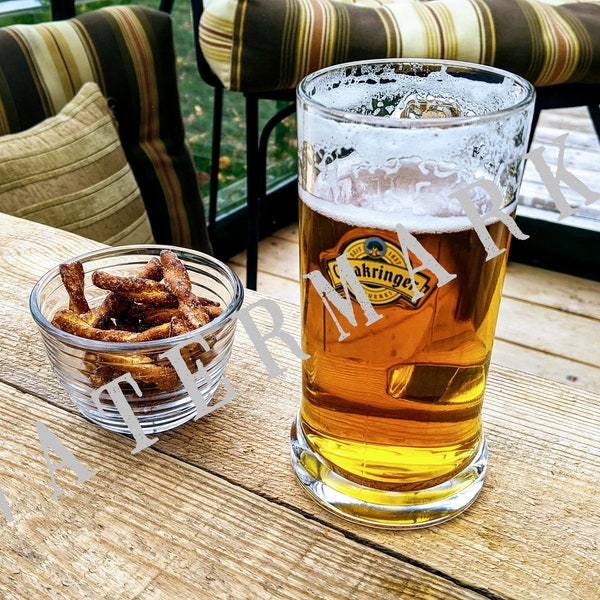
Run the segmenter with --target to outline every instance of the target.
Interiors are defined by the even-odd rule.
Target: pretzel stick
[[[182,318],[191,329],[196,329],[209,322],[210,318],[197,296],[191,292],[181,280],[166,274],[164,280],[165,286],[178,299],[178,307]]]
[[[102,385],[108,382],[124,373],[129,372],[135,380],[142,384],[153,386],[162,391],[172,391],[181,385],[178,374],[168,361],[157,362],[151,357],[144,355],[101,354],[93,355],[86,357],[89,363],[96,366],[95,378],[97,383]]]
[[[167,323],[153,327],[141,332],[132,332],[123,330],[109,329],[102,329],[91,326],[77,314],[70,310],[60,310],[55,315],[52,321],[53,325],[64,331],[86,339],[99,340],[109,342],[138,342],[163,339],[170,336],[171,331],[171,324]]]
[[[152,306],[177,306],[177,301],[163,283],[148,279],[139,277],[126,277],[114,275],[104,271],[95,271],[92,275],[92,283],[102,289],[108,290],[120,295],[124,295],[131,300]]]
[[[163,278],[163,267],[160,260],[156,257],[152,257],[144,267],[140,271],[137,275],[137,277],[159,281]]]
[[[100,305],[91,309],[87,312],[79,316],[91,326],[103,329],[112,328],[110,324],[110,320],[123,314],[130,308],[131,302],[126,298],[110,292],[104,299]]]
[[[174,278],[179,280],[184,284],[187,289],[191,291],[192,287],[189,275],[186,268],[174,252],[170,250],[163,250],[160,254],[160,259],[163,269],[163,277]]]
[[[85,276],[82,264],[78,261],[68,263],[59,264],[59,270],[61,279],[69,297],[69,308],[78,314],[87,313],[90,309],[84,293],[84,278]]]

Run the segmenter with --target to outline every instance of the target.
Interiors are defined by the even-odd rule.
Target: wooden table
[[[51,371],[28,308],[28,295],[37,278],[53,265],[97,246],[92,241],[0,214],[1,304],[0,401],[0,595],[1,599],[185,599],[189,598],[278,599],[427,599],[596,600],[600,598],[600,396],[499,367],[492,368],[484,415],[491,455],[488,480],[477,502],[462,516],[432,529],[397,532],[367,528],[341,521],[316,505],[297,485],[289,459],[289,427],[300,400],[300,364],[281,339],[268,344],[284,373],[272,380],[241,325],[237,331],[234,356],[227,372],[238,399],[199,421],[160,436],[159,443],[133,456],[134,441],[86,422],[73,407]],[[80,484],[74,471],[63,467],[54,473],[63,493],[56,498],[36,425],[41,421],[74,457],[95,475]],[[298,308],[281,302],[286,331],[299,337]],[[270,324],[266,311],[254,310],[259,326]],[[248,305],[262,297],[256,293],[247,293]],[[53,465],[60,460],[50,452]]]

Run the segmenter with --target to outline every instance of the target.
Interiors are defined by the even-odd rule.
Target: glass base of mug
[[[324,462],[321,457],[310,448],[301,428],[299,418],[292,424],[291,437],[292,463],[301,485],[319,504],[339,516],[363,525],[384,528],[413,529],[431,526],[448,520],[460,514],[474,502],[483,485],[487,468],[488,448],[483,435],[477,451],[470,464],[448,481],[430,488],[404,492],[379,491],[349,480],[332,471]]]

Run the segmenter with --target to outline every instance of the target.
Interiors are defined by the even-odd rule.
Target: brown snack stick
[[[182,318],[191,329],[196,329],[209,322],[210,318],[199,298],[189,290],[181,280],[167,275],[164,280],[166,286],[179,302],[178,307]]]
[[[99,353],[97,356],[98,364],[112,369],[114,377],[129,372],[137,382],[154,385],[159,389],[165,391],[175,389],[182,385],[175,370],[167,360],[158,360],[146,355],[116,354],[109,354]]]
[[[86,321],[91,326],[103,329],[110,328],[109,320],[116,318],[125,313],[131,305],[131,302],[125,297],[111,292],[107,295],[99,306],[92,308],[87,312],[80,315],[82,319]]]
[[[215,339],[213,335],[203,339],[208,347],[207,350],[201,343],[192,341],[180,349],[180,353],[185,362],[188,369],[194,374],[197,370],[196,360],[200,360],[205,367],[216,357],[216,353],[212,350],[215,343]],[[186,332],[190,330],[182,319],[175,318],[172,322],[174,326],[172,335],[178,335]],[[179,326],[174,324],[179,321]]]
[[[163,277],[166,277],[178,279],[184,284],[187,289],[191,291],[192,286],[190,278],[186,268],[184,265],[174,252],[170,250],[163,250],[160,254],[160,259],[163,269]]]
[[[152,385],[164,392],[176,390],[183,385],[176,371],[169,362],[163,363],[142,364],[134,365],[128,369],[134,379],[144,385]]]
[[[110,366],[103,364],[97,364],[98,354],[94,352],[86,351],[83,360],[83,362],[86,368],[86,373],[92,385],[96,388],[100,387],[111,381],[118,376]]]
[[[137,277],[158,281],[162,280],[163,276],[163,267],[159,258],[153,256],[144,267],[140,271],[137,275]]]
[[[131,365],[152,363],[152,359],[145,355],[125,355],[89,352],[85,353],[84,362],[90,370],[90,379],[97,388],[111,381],[127,371]]]
[[[179,310],[182,318],[186,323],[190,329],[197,329],[210,322],[210,318],[202,306],[193,306],[182,303],[180,303]]]
[[[212,320],[219,316],[223,313],[223,309],[219,306],[210,305],[206,305],[205,307],[204,305],[204,310],[206,311],[210,318]]]
[[[163,324],[146,330],[142,332],[131,332],[122,330],[102,329],[91,326],[79,316],[70,310],[61,310],[57,312],[52,320],[52,324],[56,327],[66,332],[83,338],[111,342],[139,342],[153,340],[163,339],[169,336],[170,332],[170,323]]]
[[[188,291],[191,292],[192,286],[188,271],[183,263],[172,250],[163,250],[160,254],[161,263],[164,270],[164,278],[171,281],[180,280]],[[207,298],[201,297],[193,294],[194,303],[204,306],[219,306],[219,303]]]
[[[198,301],[204,306],[207,307],[220,307],[220,303],[219,302],[205,297],[197,296]]]
[[[152,307],[145,305],[134,303],[131,307],[127,314],[132,319],[136,319],[139,324],[139,331],[143,330],[153,326],[169,322],[178,315],[178,308],[174,307]]]
[[[84,291],[84,278],[85,276],[82,264],[78,260],[70,263],[63,263],[59,265],[59,271],[61,279],[69,297],[69,308],[78,314],[86,313],[90,310]]]
[[[117,361],[111,360],[106,364],[101,364],[89,375],[90,381],[96,388],[101,387],[125,373],[130,373],[143,390],[145,396],[153,391],[172,391],[182,386],[181,382],[176,371],[170,364],[156,363],[149,357],[141,357],[148,360],[127,360],[135,357],[123,356]],[[97,360],[101,360],[100,354]]]
[[[171,333],[170,337],[172,337],[186,333],[190,331],[190,329],[185,321],[180,317],[176,316],[171,319]]]
[[[177,301],[162,282],[158,282],[147,278],[118,276],[102,271],[95,271],[92,275],[92,283],[98,287],[125,296],[131,300],[142,304],[146,304],[152,306],[177,306]]]
[[[212,348],[212,344],[209,343],[209,349],[207,350],[198,343],[192,343],[181,351],[182,356],[185,361],[188,368],[191,372],[196,372],[197,368],[196,363],[199,359],[204,366],[208,366],[217,355],[215,351]]]

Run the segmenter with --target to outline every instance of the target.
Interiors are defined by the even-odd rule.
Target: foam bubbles
[[[300,199],[312,210],[333,220],[358,228],[370,228],[388,231],[395,231],[397,225],[400,224],[413,234],[438,234],[462,231],[473,229],[473,225],[467,216],[463,214],[450,216],[419,214],[408,208],[384,212],[368,207],[359,207],[349,204],[335,204],[317,197],[300,189]],[[502,209],[502,213],[512,214],[516,207],[516,200],[513,203]],[[489,219],[488,225],[494,224],[498,219]]]
[[[399,221],[411,231],[445,231],[469,228],[470,223],[456,193],[466,188],[478,214],[485,215],[491,208],[491,199],[485,189],[470,185],[482,180],[492,182],[499,190],[504,205],[512,204],[522,176],[522,159],[529,133],[529,121],[523,108],[512,110],[529,97],[530,89],[508,74],[497,70],[482,72],[470,65],[430,64],[419,61],[389,61],[344,65],[309,76],[299,88],[298,126],[300,178],[304,201],[317,211],[352,224],[393,230]]]

